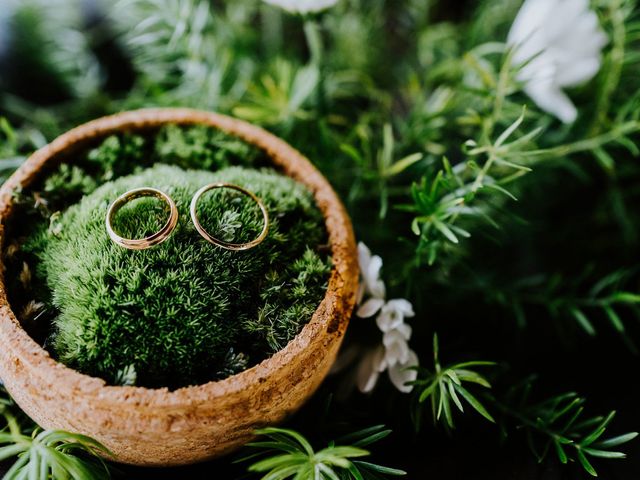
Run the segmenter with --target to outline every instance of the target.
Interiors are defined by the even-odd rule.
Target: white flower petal
[[[591,78],[599,71],[601,64],[601,58],[587,58],[580,61],[576,60],[572,68],[559,71],[556,80],[556,84],[567,87],[581,84],[584,78]]]
[[[415,381],[417,377],[417,371],[411,368],[419,365],[418,356],[410,349],[407,361],[402,364],[397,364],[389,368],[388,373],[390,379],[393,384],[400,392],[409,393],[413,390],[413,385],[405,385],[409,382]]]
[[[383,343],[385,347],[385,360],[387,365],[391,367],[399,363],[405,363],[408,358],[410,350],[406,340],[404,338],[397,330],[393,330],[393,331],[385,333],[383,337]]]
[[[356,382],[359,390],[364,393],[372,391],[378,381],[379,375],[386,367],[384,363],[384,349],[380,346],[371,350],[365,354],[359,364],[356,376]]]
[[[358,254],[359,265],[361,270],[366,269],[370,261],[371,257],[371,251],[363,242],[359,242],[357,246]]]
[[[380,273],[381,268],[383,263],[381,257],[377,255],[371,257],[369,262],[366,266],[365,278],[371,281],[375,281],[379,279]]]
[[[412,332],[412,328],[409,324],[404,323],[396,327],[396,331],[400,333],[405,340],[409,340],[411,338]]]
[[[522,6],[515,19],[508,35],[508,43],[512,45],[524,44],[531,41],[532,37],[540,28],[548,17],[554,6],[557,0],[526,0]]]
[[[374,297],[381,298],[385,298],[386,294],[386,288],[384,282],[379,279],[378,280],[371,282],[368,289],[370,294]]]
[[[362,289],[358,294],[359,302],[366,294],[378,298],[384,298],[386,293],[384,282],[380,278],[380,271],[382,267],[382,259],[378,256],[372,256],[369,248],[361,241],[358,245],[358,255]]]
[[[380,344],[375,350],[372,359],[373,368],[377,370],[378,372],[382,372],[388,368],[388,365],[386,359],[386,353],[385,348]]]
[[[360,364],[358,369],[356,382],[359,390],[363,393],[371,392],[377,383],[380,373],[371,367],[369,363],[366,359],[363,359]]]
[[[264,0],[265,2],[279,7],[291,13],[305,14],[318,12],[334,6],[338,0]]]
[[[380,278],[380,272],[382,265],[382,259],[376,255],[371,257],[370,261],[365,270],[362,271],[364,281],[369,294],[382,299],[385,295],[385,288],[384,284]]]
[[[376,318],[376,323],[379,329],[383,332],[387,332],[394,329],[398,326],[403,323],[403,317],[396,312],[395,310],[386,308],[386,305],[382,307],[380,314]]]
[[[383,345],[387,348],[389,348],[395,344],[399,343],[406,345],[406,338],[399,330],[395,329],[384,333],[383,338]]]
[[[561,88],[576,86],[588,81],[595,76],[601,67],[601,51],[608,40],[599,23],[597,15],[590,9],[588,0],[526,0],[514,21],[507,40],[508,44],[514,47],[513,62],[522,67],[517,75],[517,79],[524,83],[524,92],[541,108],[566,123],[574,122],[578,113],[572,102],[563,92]]]
[[[399,313],[403,315],[403,317],[411,317],[415,316],[412,304],[405,299],[392,299],[387,302],[388,308],[392,308]]]
[[[415,315],[411,303],[404,299],[394,299],[389,301],[382,307],[381,312],[376,319],[377,324],[381,331],[386,332],[397,328],[404,323],[404,317],[411,317]]]
[[[573,123],[577,117],[577,110],[567,95],[557,87],[548,87],[543,84],[538,85],[527,85],[524,90],[540,108],[552,114],[564,123]]]
[[[372,316],[378,312],[382,308],[384,304],[384,300],[377,298],[370,298],[361,305],[357,310],[356,315],[361,318],[368,318]]]

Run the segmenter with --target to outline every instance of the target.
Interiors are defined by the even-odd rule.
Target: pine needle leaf
[[[491,422],[495,424],[495,420],[478,400],[462,386],[458,385],[453,386],[473,408],[485,418]]]
[[[608,439],[598,442],[597,444],[599,448],[604,449],[618,446],[624,444],[633,440],[638,436],[638,432],[632,432],[625,434]]]
[[[592,324],[584,314],[582,311],[575,307],[573,307],[569,310],[578,323],[584,330],[587,334],[591,336],[595,336],[596,331]]]
[[[597,477],[598,475],[596,471],[588,460],[584,453],[580,450],[578,450],[577,453],[577,457],[580,463],[586,472],[593,476],[593,477]]]

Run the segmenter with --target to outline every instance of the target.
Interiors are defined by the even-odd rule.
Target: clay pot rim
[[[282,349],[253,367],[225,379],[173,390],[130,386],[110,386],[102,379],[81,373],[54,360],[49,353],[27,334],[18,321],[8,301],[5,283],[3,261],[0,261],[0,323],[10,321],[9,328],[13,342],[5,347],[12,350],[15,358],[39,366],[28,370],[48,379],[55,385],[74,389],[74,395],[91,397],[91,401],[113,405],[135,404],[140,408],[167,411],[210,402],[216,398],[225,396],[250,388],[252,384],[264,381],[304,350],[311,341],[334,331],[346,329],[350,315],[335,315],[346,306],[351,309],[357,286],[357,265],[354,239],[350,221],[339,199],[326,179],[306,158],[288,144],[274,135],[254,125],[220,114],[184,108],[159,108],[128,111],[96,119],[68,131],[31,155],[19,169],[0,187],[0,245],[4,251],[5,237],[5,220],[13,215],[12,195],[22,187],[27,187],[41,175],[41,168],[75,151],[84,150],[97,141],[115,133],[156,129],[166,124],[193,125],[208,125],[242,139],[264,151],[275,166],[311,190],[325,220],[332,257],[332,270],[325,295],[312,317],[295,338]],[[302,165],[301,169],[289,169],[293,164]]]

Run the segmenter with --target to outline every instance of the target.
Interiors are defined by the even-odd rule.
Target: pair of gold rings
[[[267,237],[269,226],[269,218],[267,210],[260,198],[250,191],[242,187],[228,183],[220,182],[206,185],[199,189],[193,197],[190,206],[190,215],[193,223],[199,234],[211,243],[225,249],[237,251],[247,250],[260,244]],[[111,240],[121,247],[133,250],[143,250],[159,244],[168,239],[178,222],[178,211],[175,203],[169,195],[157,189],[149,187],[144,187],[131,190],[121,195],[109,206],[106,217],[106,228]],[[224,241],[213,236],[205,230],[198,219],[197,210],[198,202],[203,194],[212,189],[228,188],[239,192],[251,198],[258,206],[262,214],[264,225],[258,237],[246,243],[233,243]],[[169,218],[160,230],[149,236],[139,239],[128,239],[117,234],[113,227],[113,221],[118,211],[125,205],[131,201],[142,197],[150,197],[157,198],[165,202],[169,207]]]

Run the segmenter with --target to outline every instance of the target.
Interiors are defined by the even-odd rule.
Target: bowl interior
[[[190,402],[195,397],[209,398],[228,394],[230,390],[239,389],[279,369],[284,359],[298,356],[309,342],[324,335],[334,335],[341,339],[347,324],[354,301],[357,278],[355,244],[350,222],[339,200],[324,177],[298,152],[276,137],[254,126],[222,115],[185,109],[162,109],[128,112],[90,122],[68,132],[34,154],[0,189],[0,218],[4,227],[0,235],[1,244],[6,247],[12,221],[20,221],[13,215],[16,211],[15,192],[27,187],[47,175],[58,164],[69,159],[76,153],[93,147],[111,134],[125,131],[140,132],[155,130],[168,123],[183,125],[206,125],[226,131],[263,150],[272,163],[272,167],[306,185],[313,193],[317,204],[324,216],[331,250],[333,267],[325,296],[311,320],[285,348],[256,366],[223,380],[184,388],[169,393],[166,389],[108,386],[102,380],[81,374],[57,362],[21,328],[8,301],[4,278],[0,278],[0,305],[4,305],[3,325],[12,332],[11,354],[18,358],[29,358],[40,365],[40,371],[80,387],[84,391],[92,391],[99,385],[106,397],[113,400],[138,396],[147,404],[166,403],[174,405],[184,401],[183,395],[189,392]]]

